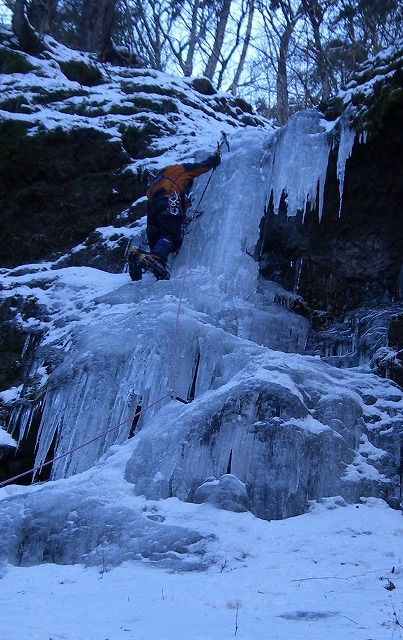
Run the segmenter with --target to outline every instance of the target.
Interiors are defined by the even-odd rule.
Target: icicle
[[[282,129],[270,139],[268,152],[265,159],[269,174],[268,181],[272,188],[274,211],[278,213],[282,196],[286,194],[287,216],[295,216],[301,210],[304,215],[308,202],[314,207],[318,203],[319,219],[321,219],[323,208],[324,188],[331,144],[329,133],[324,125],[320,114],[312,110],[307,110],[293,115]]]
[[[342,202],[344,187],[345,167],[347,160],[351,155],[356,135],[355,130],[350,127],[349,121],[348,117],[340,120],[341,127],[340,138],[337,161],[337,176],[339,183],[339,217],[341,214]]]

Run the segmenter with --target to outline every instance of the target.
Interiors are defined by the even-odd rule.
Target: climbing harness
[[[173,387],[173,378],[174,364],[177,350],[179,326],[179,317],[183,299],[184,287],[189,268],[190,256],[190,252],[192,244],[192,237],[190,234],[190,240],[188,244],[184,275],[183,273],[176,316],[172,351],[170,361],[168,381],[168,392],[158,398],[152,403],[141,409],[131,416],[85,442],[72,448],[65,452],[24,472],[0,482],[0,489],[14,481],[31,474],[34,479],[36,473],[46,467],[68,456],[102,438],[108,434],[118,429],[125,424],[139,419],[140,415],[144,413],[149,409],[168,398],[175,400],[184,404],[190,404],[190,400],[183,398],[176,393]],[[216,152],[220,152],[221,147],[225,144],[229,151],[229,144],[225,132],[221,132],[222,140],[218,143]],[[197,205],[198,208],[203,199],[211,180],[214,170],[213,170],[202,193]],[[201,216],[203,212],[196,211],[191,220]]]

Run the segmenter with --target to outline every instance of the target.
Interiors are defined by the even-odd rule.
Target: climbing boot
[[[151,271],[157,280],[168,280],[170,277],[168,267],[160,257],[151,253],[141,251],[134,246],[129,253],[129,274],[130,272],[130,264],[131,262],[136,265],[134,270],[136,275],[139,268],[142,272]]]
[[[167,265],[164,262],[160,257],[154,254],[149,253],[143,254],[140,260],[140,264],[144,270],[148,270],[151,271],[157,280],[169,280],[170,276]]]

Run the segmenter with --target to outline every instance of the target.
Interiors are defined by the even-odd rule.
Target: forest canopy
[[[217,88],[247,99],[264,115],[274,118],[280,124],[284,124],[291,113],[299,109],[325,105],[347,82],[360,63],[397,41],[402,30],[403,8],[398,0],[0,0],[0,17],[4,23],[9,21],[23,51],[36,55],[45,48],[44,34],[50,35],[71,48],[93,53],[102,62],[147,67],[182,76],[205,76]]]

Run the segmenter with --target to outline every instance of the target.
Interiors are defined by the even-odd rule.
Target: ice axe
[[[192,217],[192,220],[199,218],[203,214],[203,210],[199,210],[200,203],[203,199],[207,189],[209,185],[213,174],[215,170],[215,167],[211,173],[200,198],[197,204],[196,208]],[[221,138],[219,142],[217,142],[217,147],[215,153],[220,155],[221,147],[226,144],[228,152],[230,148],[227,134],[223,131],[221,131]]]

